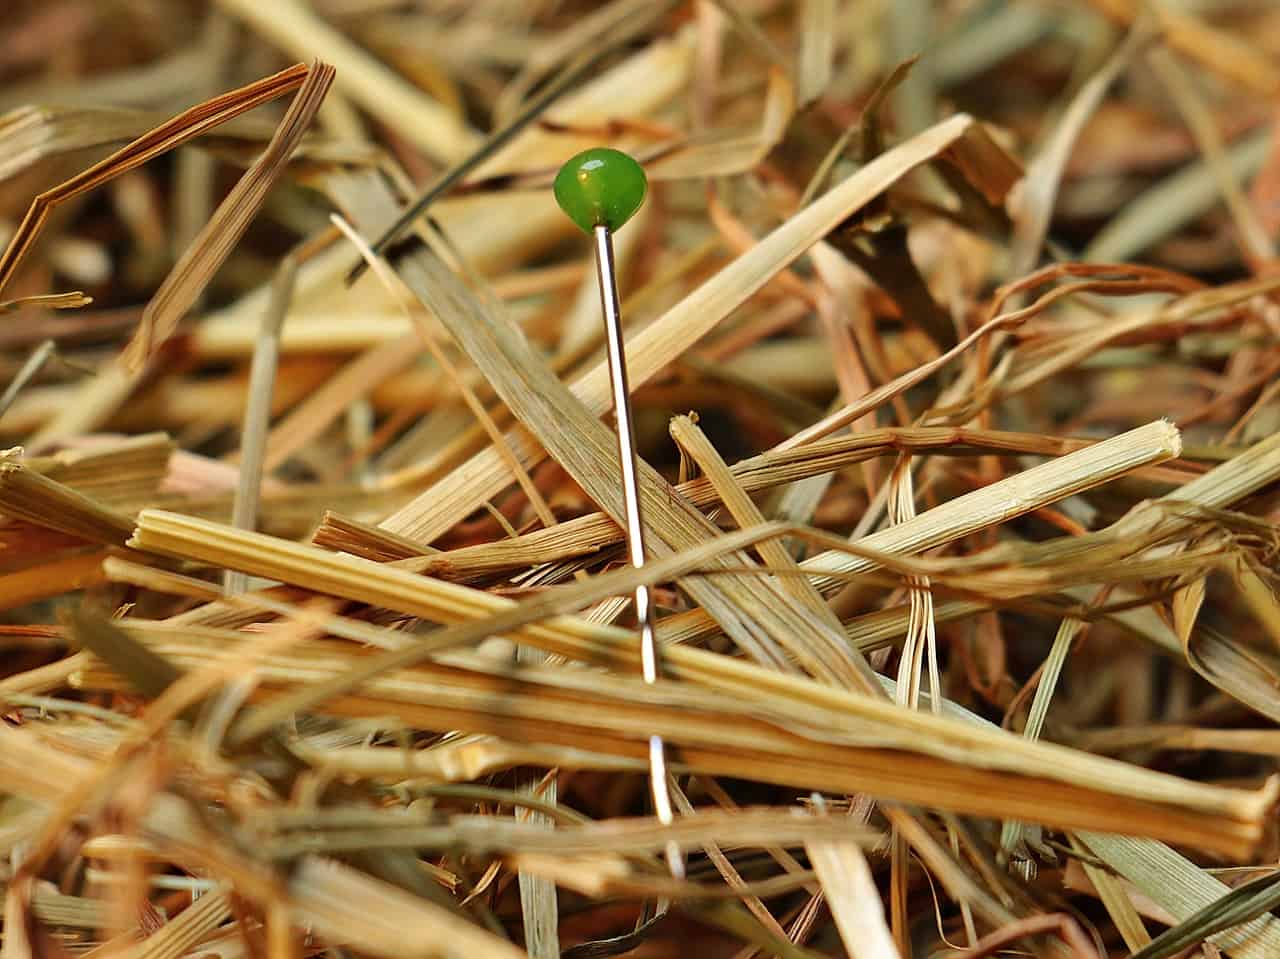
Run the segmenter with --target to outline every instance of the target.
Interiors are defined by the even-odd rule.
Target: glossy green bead
[[[604,225],[614,232],[628,221],[643,203],[647,188],[647,180],[641,166],[627,154],[608,148],[593,148],[578,154],[565,163],[557,175],[554,184],[554,193],[559,206],[584,232],[590,233],[596,225]]]

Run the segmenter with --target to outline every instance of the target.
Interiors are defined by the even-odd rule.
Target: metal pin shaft
[[[593,231],[602,308],[605,323],[608,363],[617,430],[619,455],[625,508],[628,553],[632,567],[641,568],[645,561],[644,535],[639,488],[635,436],[627,376],[621,318],[617,291],[611,231],[606,226],[596,225]],[[634,603],[641,634],[641,653],[643,677],[646,683],[653,684],[659,680],[661,670],[655,633],[652,597],[648,586],[642,584],[635,589]],[[673,821],[673,808],[667,781],[666,748],[660,735],[651,735],[648,743],[652,797],[657,817],[665,826]],[[683,859],[677,846],[672,842],[665,851],[672,876],[682,877],[684,873]]]

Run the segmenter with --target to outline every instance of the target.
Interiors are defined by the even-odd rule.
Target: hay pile
[[[621,0],[605,3],[424,0],[222,0],[178,3],[10,0],[0,41],[0,367],[0,610],[0,835],[4,957],[562,956],[1076,956],[1280,956],[1274,815],[1280,679],[1278,583],[1280,153],[1273,144],[1280,14],[1267,3]],[[598,299],[589,245],[555,206],[549,184],[563,159],[601,143],[631,152],[647,168],[650,200],[617,237],[651,559],[641,571],[628,567]],[[639,582],[656,589],[664,677],[645,685],[629,598]],[[677,819],[664,827],[648,808],[646,741],[656,733],[670,746]],[[674,841],[689,861],[687,878],[669,875],[661,854]]]

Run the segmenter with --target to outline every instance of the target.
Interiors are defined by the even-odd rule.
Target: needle
[[[638,569],[645,563],[644,533],[638,478],[636,446],[626,368],[622,326],[615,273],[612,236],[643,204],[647,183],[642,169],[634,159],[616,150],[599,148],[585,151],[570,159],[557,174],[554,188],[557,201],[570,218],[593,237],[606,336],[608,364],[617,429],[629,560]],[[649,586],[641,583],[634,591],[634,603],[641,634],[642,677],[647,684],[656,684],[661,674],[655,631],[652,595]],[[670,825],[674,817],[667,777],[666,747],[661,735],[650,735],[648,745],[652,799],[659,822]],[[680,879],[684,874],[684,862],[677,844],[669,842],[665,851],[671,874]]]

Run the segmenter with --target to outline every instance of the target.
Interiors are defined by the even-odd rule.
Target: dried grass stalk
[[[525,954],[509,942],[479,928],[450,911],[333,860],[309,856],[299,863],[288,884],[289,901],[295,921],[310,927],[327,940],[389,959],[524,959]]]
[[[1176,457],[1182,447],[1177,429],[1167,422],[1157,421],[1103,442],[1037,466],[993,484],[955,498],[904,522],[867,536],[851,544],[851,549],[867,549],[885,553],[912,553],[938,546],[1122,476],[1135,469]],[[871,571],[879,564],[873,557],[829,550],[805,561],[801,568],[815,576],[815,587],[829,593],[845,582],[844,576]],[[706,633],[712,627],[706,614],[695,610],[670,619],[671,636],[687,640]],[[824,572],[841,576],[822,576]]]
[[[37,197],[31,205],[0,259],[0,292],[5,287],[52,212],[58,205],[93,189],[110,178],[118,176],[236,116],[290,92],[302,84],[308,69],[300,63],[277,74],[200,104],[162,124],[83,172]]]
[[[41,526],[62,531],[89,541],[106,545],[123,545],[132,533],[133,523],[129,516],[114,510],[69,487],[48,478],[18,462],[10,461],[0,462],[0,511],[7,515]]]
[[[317,60],[309,69],[285,116],[265,149],[219,206],[210,220],[184,252],[144,310],[140,328],[123,355],[124,363],[137,370],[150,359],[155,349],[168,338],[219,267],[223,264],[257,213],[269,192],[281,176],[296,147],[314,119],[334,79],[334,67]]]
[[[490,626],[481,620],[473,628],[455,627],[456,637],[447,631],[436,636],[431,644],[390,654],[385,667],[375,663],[376,670],[340,668],[335,681],[311,686],[321,695],[304,694],[313,703],[331,691],[336,696],[364,678],[373,683],[381,670],[414,662],[429,650],[462,641],[472,642],[488,633],[515,631],[527,616],[507,601],[452,584],[437,583],[350,557],[333,556],[317,549],[151,512],[142,516],[136,545],[162,546],[165,552],[204,558],[217,557],[262,575],[307,580],[308,584],[419,615],[448,619],[476,615],[484,608],[500,613]],[[963,730],[951,720],[906,713],[889,705],[758,669],[718,656],[690,649],[671,649],[667,654],[672,675],[728,690],[751,689],[756,697],[766,690],[784,691],[806,703],[825,702],[862,715],[881,715],[893,726],[940,722],[948,740]],[[596,662],[618,661],[617,656],[634,659],[634,644],[626,632],[560,618],[522,628],[520,633],[547,650]],[[1062,751],[1004,736],[998,750],[1006,757],[1022,749]],[[1047,776],[1077,775],[1064,755],[1037,767]],[[1272,800],[1263,794],[1250,806],[1238,807],[1245,817],[1255,816]],[[610,576],[622,590],[643,571],[624,570]],[[528,607],[540,619],[554,606],[541,598]],[[1102,774],[1107,779],[1138,773],[1122,765]],[[589,583],[577,588],[584,597],[592,590],[609,589],[609,584]],[[1170,782],[1149,794],[1167,799],[1172,795]],[[847,725],[847,720],[821,720],[818,726]],[[464,726],[452,714],[445,726]],[[350,708],[367,709],[358,696]],[[586,646],[572,636],[593,636]],[[677,743],[687,730],[671,730]],[[1099,778],[1097,769],[1090,777],[1082,773],[1083,781]],[[372,584],[376,578],[387,584],[381,588]],[[197,531],[189,540],[182,530]],[[650,574],[662,575],[665,570],[660,566]],[[576,738],[563,744],[580,746]],[[1033,819],[1044,810],[1032,810]],[[301,571],[311,566],[310,576]]]
[[[304,57],[316,56],[335,65],[339,78],[339,89],[403,134],[427,154],[443,160],[456,158],[474,145],[474,135],[462,121],[372,57],[296,0],[285,0],[265,5],[246,0],[219,0],[219,5],[286,50],[303,52]]]

